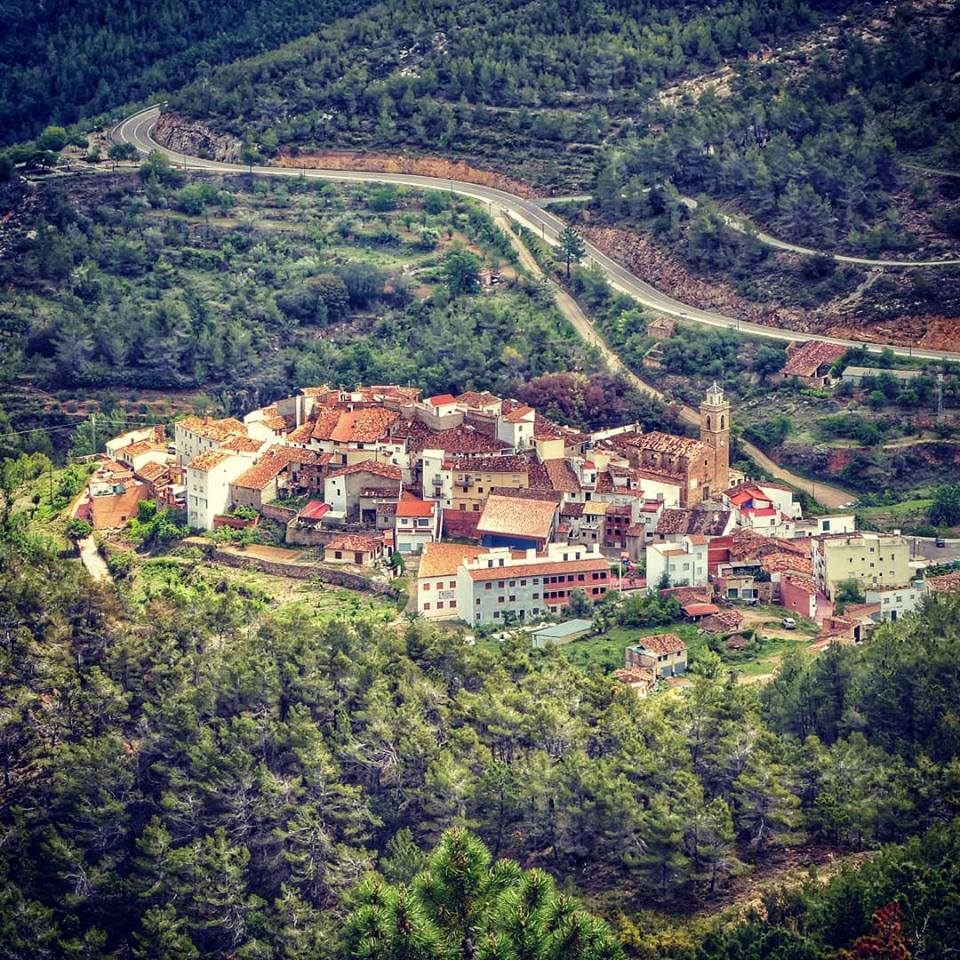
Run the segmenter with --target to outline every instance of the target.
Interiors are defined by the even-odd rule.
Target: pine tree
[[[566,277],[569,281],[571,274],[571,265],[580,263],[586,252],[586,247],[581,235],[572,227],[566,224],[560,233],[559,238],[558,257],[565,265]]]

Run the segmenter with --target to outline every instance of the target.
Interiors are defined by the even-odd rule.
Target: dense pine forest
[[[698,653],[689,690],[642,700],[600,672],[579,670],[558,651],[534,651],[522,640],[476,647],[421,623],[350,620],[349,606],[321,619],[305,604],[279,609],[182,553],[153,561],[151,581],[94,585],[74,562],[60,560],[21,508],[4,511],[0,572],[3,690],[0,883],[0,957],[328,957],[364,955],[356,945],[400,906],[385,884],[408,884],[428,899],[441,870],[415,881],[435,845],[467,845],[476,872],[505,857],[536,873],[530,879],[505,866],[500,891],[535,887],[546,904],[551,875],[567,897],[575,887],[615,937],[580,919],[613,953],[559,952],[560,957],[613,956],[807,958],[829,956],[870,931],[872,912],[896,900],[903,934],[918,956],[940,957],[957,933],[957,729],[960,607],[956,598],[929,602],[920,616],[880,627],[867,647],[832,648],[815,659],[791,656],[768,686],[744,685],[707,648]],[[853,859],[832,881],[770,892],[768,902],[734,925],[709,908],[741,876],[762,872],[787,850],[813,844]],[[21,500],[46,470],[42,456],[4,463],[4,505]],[[410,952],[401,945],[369,956],[468,956],[459,952]],[[677,916],[694,908],[708,911],[693,925]],[[449,830],[470,830],[487,848],[477,846]],[[414,907],[413,929],[427,919]]]
[[[0,81],[0,144],[31,138],[49,123],[66,124],[110,110],[161,91],[174,90],[218,64],[281,44],[324,26],[330,19],[363,9],[363,0],[304,4],[285,0],[259,0],[239,6],[233,2],[179,2],[164,0],[147,5],[129,0],[113,0],[103,3],[63,0],[40,4],[14,0],[3,5],[4,30],[0,32],[0,61],[5,65]]]

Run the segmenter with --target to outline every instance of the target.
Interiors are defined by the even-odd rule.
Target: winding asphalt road
[[[562,220],[541,207],[536,200],[526,199],[495,188],[456,180],[415,175],[377,172],[306,169],[228,163],[187,156],[168,149],[152,139],[152,130],[160,114],[160,106],[153,106],[137,112],[116,125],[110,133],[114,141],[132,143],[141,153],[162,152],[177,165],[187,170],[203,170],[227,174],[252,173],[257,175],[317,179],[344,182],[369,182],[388,183],[424,189],[443,190],[482,201],[494,212],[494,205],[540,235],[545,241],[555,244],[564,224]],[[848,347],[865,347],[868,351],[878,353],[889,346],[896,354],[930,360],[960,360],[960,353],[907,347],[893,344],[872,343],[822,336],[748,322],[686,304],[663,293],[639,278],[588,242],[584,262],[595,264],[602,270],[612,287],[634,298],[643,305],[664,314],[708,326],[735,329],[744,333],[788,342],[815,339]]]

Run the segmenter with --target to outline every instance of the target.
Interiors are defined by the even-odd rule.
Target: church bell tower
[[[729,486],[729,475],[730,403],[724,400],[722,388],[715,381],[706,392],[706,399],[700,404],[700,437],[705,449],[706,471],[704,496],[716,497]]]

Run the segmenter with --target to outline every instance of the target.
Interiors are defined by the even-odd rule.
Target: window
[[[541,597],[540,596],[538,592],[534,592],[532,595],[532,599],[537,600]]]
[[[494,611],[493,616],[496,620],[500,618],[500,612],[498,611]]]
[[[481,604],[481,600],[478,596],[475,601],[475,605],[479,606]]]
[[[444,607],[444,601],[438,601],[436,605],[437,609],[443,609]]]
[[[521,579],[520,581],[520,585],[522,586],[526,586],[527,585],[527,581],[525,579]]]
[[[430,610],[431,606],[429,602],[427,602],[423,604],[424,610]]]
[[[423,590],[425,591],[429,591],[431,587],[431,583],[427,582],[423,584]]]
[[[486,590],[491,590],[492,588],[492,582],[488,582],[484,585]]]
[[[457,607],[457,601],[452,599],[449,603],[450,610],[451,609],[453,609]]]
[[[450,590],[451,589],[455,589],[456,585],[456,581],[450,581],[448,585]]]
[[[498,604],[502,604],[505,602],[505,598],[503,595],[499,595],[497,599]]]

